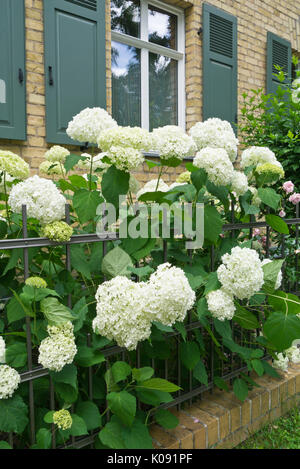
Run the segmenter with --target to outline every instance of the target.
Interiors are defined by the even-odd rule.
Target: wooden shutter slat
[[[292,70],[292,58],[291,43],[288,41],[274,34],[275,33],[268,32],[267,37],[267,93],[275,93],[280,83],[276,77],[273,74],[278,72],[276,65],[281,67],[286,75],[286,79],[284,83],[287,84],[290,82]]]

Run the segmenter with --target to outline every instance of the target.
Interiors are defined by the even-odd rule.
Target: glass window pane
[[[117,121],[119,125],[126,126],[141,126],[141,67],[140,50],[136,48],[112,41],[112,112],[113,118]]]
[[[151,129],[167,125],[178,125],[178,65],[177,61],[161,55],[152,53],[149,53],[149,105],[150,131]]]
[[[149,41],[173,49],[177,49],[177,16],[166,12],[155,7],[149,5],[148,16],[148,25]]]
[[[113,31],[117,31],[126,34],[139,38],[140,36],[140,0],[111,0],[111,27]]]

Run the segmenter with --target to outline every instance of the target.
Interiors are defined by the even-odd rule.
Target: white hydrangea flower
[[[225,254],[222,258],[223,265],[222,263],[217,271],[219,281],[222,283],[223,290],[241,300],[246,299],[250,299],[254,294],[260,290],[264,283],[264,274],[259,256],[255,250],[247,248],[234,247],[231,252],[231,254]]]
[[[296,104],[298,104],[300,101],[300,90],[299,88],[292,91],[292,101]]]
[[[234,303],[233,297],[225,291],[221,289],[214,291],[210,292],[206,297],[208,308],[211,313],[213,317],[221,321],[227,320],[231,320],[233,318],[236,309]]]
[[[166,160],[173,158],[182,160],[184,158],[188,156],[193,156],[197,149],[196,145],[192,138],[184,133],[183,129],[177,126],[170,125],[154,129],[151,135],[152,139],[152,149],[158,151],[161,159]]]
[[[162,192],[168,192],[170,188],[169,187],[163,180],[162,177],[159,181],[158,188],[157,186],[158,180],[159,179],[154,179],[149,181],[138,191],[136,195],[137,199],[142,195],[145,193],[150,192],[155,192],[157,187],[157,189],[157,191]]]
[[[282,371],[287,371],[288,369],[289,358],[287,356],[285,357],[282,353],[278,353],[277,355],[276,353],[276,359],[273,360],[273,364],[274,368],[278,369]]]
[[[142,150],[147,151],[151,150],[152,141],[149,132],[145,129],[138,127],[126,127],[118,126],[106,130],[102,132],[98,140],[98,145],[101,150],[105,152],[110,150],[111,146],[130,147],[142,151]]]
[[[4,172],[14,178],[21,179],[26,179],[29,175],[29,165],[20,157],[14,153],[6,150],[0,150],[0,173]]]
[[[208,147],[213,148],[223,148],[227,153],[231,161],[234,162],[237,156],[237,149],[239,142],[229,122],[228,121],[224,121],[218,118],[210,118],[205,121],[196,123],[190,130],[190,134],[196,143],[198,150]]]
[[[64,176],[66,172],[63,166],[57,162],[55,163],[48,161],[44,161],[40,164],[39,168],[39,172],[42,174],[51,175],[55,174],[56,175]]]
[[[207,147],[198,152],[195,157],[193,163],[195,167],[202,168],[207,172],[209,180],[217,186],[225,186],[230,184],[233,178],[234,174],[234,169],[226,151],[221,148],[213,148]]]
[[[6,345],[4,340],[2,336],[0,336],[0,364],[2,363],[6,363]]]
[[[58,145],[53,145],[44,155],[46,160],[53,163],[57,162],[63,164],[70,153],[67,149]]]
[[[16,370],[12,368],[7,365],[0,365],[0,399],[7,399],[11,397],[14,393],[18,387],[21,381],[20,375],[19,374]]]
[[[282,168],[281,164],[276,158],[274,152],[267,147],[252,146],[252,147],[245,149],[242,154],[241,159],[241,167],[244,169],[250,166],[255,166],[261,165],[266,163],[270,163]]]
[[[300,363],[300,350],[297,346],[293,346],[286,350],[285,349],[285,353],[288,358],[290,362],[295,363],[295,364]]]
[[[128,172],[132,171],[137,170],[144,161],[144,157],[140,150],[135,149],[130,147],[112,146],[107,154],[111,164],[115,165],[117,169],[122,170]]]
[[[237,197],[244,195],[248,190],[248,180],[246,175],[242,172],[238,171],[234,171],[233,176],[231,183],[231,190],[236,193]]]
[[[23,204],[27,205],[27,213],[28,217],[37,218],[42,224],[46,224],[60,220],[64,217],[66,200],[64,196],[60,193],[56,186],[51,180],[45,179],[36,175],[12,187],[8,202],[14,212],[21,213]]]
[[[108,163],[104,163],[103,160],[104,157],[107,156],[107,153],[100,153],[96,155],[92,159],[91,155],[87,153],[84,153],[80,156],[84,156],[86,160],[79,160],[76,166],[80,169],[90,170],[91,166],[91,161],[93,164],[92,168],[94,172],[97,169],[101,170],[105,170],[108,169],[110,165]]]
[[[75,338],[73,332],[73,326],[69,320],[68,322],[60,326],[48,326],[47,329],[49,336],[42,341],[39,347],[39,352],[38,363],[49,370],[57,372],[61,371],[65,365],[72,363],[77,352],[77,348],[75,342]]]
[[[168,263],[159,265],[157,269],[151,276],[149,282],[151,286],[152,294],[151,305],[153,309],[152,315],[154,320],[158,321],[165,325],[172,326],[175,322],[184,320],[188,311],[193,307],[196,298],[194,293],[183,270],[177,267],[173,267]]]
[[[78,114],[73,117],[72,121],[70,121],[68,127],[66,131],[69,137],[76,141],[87,143],[86,142],[92,143],[96,145],[101,133],[105,130],[112,127],[117,126],[117,122],[109,115],[107,111],[98,107],[94,108],[87,108],[83,110]]]
[[[281,269],[279,273],[276,281],[275,288],[276,290],[280,289],[283,279],[283,275]],[[272,260],[270,259],[264,259],[262,262],[262,266],[266,265],[272,262]]]
[[[148,291],[150,287],[145,283],[136,283],[123,276],[117,276],[111,280],[103,283],[99,287],[96,294],[97,305],[96,310],[97,314],[93,321],[93,328],[94,332],[116,341],[119,346],[124,347],[129,350],[135,350],[139,341],[143,341],[149,338],[151,333],[151,318],[148,309],[148,304],[151,297]]]

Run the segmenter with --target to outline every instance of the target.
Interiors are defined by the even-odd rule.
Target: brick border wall
[[[202,399],[190,406],[183,406],[180,411],[170,409],[179,418],[179,424],[175,429],[167,430],[156,424],[152,426],[151,431],[154,447],[158,449],[229,449],[236,446],[268,423],[278,418],[300,403],[300,364],[290,366],[288,372],[281,374],[281,379],[274,379],[267,376],[253,378],[260,386],[253,389],[243,404],[236,398],[233,392],[227,392],[215,390],[212,395],[208,392],[204,393]]]

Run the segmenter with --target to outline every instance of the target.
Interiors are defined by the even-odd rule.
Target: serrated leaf
[[[194,378],[198,380],[201,383],[207,386],[208,384],[208,376],[203,362],[200,360],[195,367],[193,373]]]
[[[90,401],[84,401],[86,402],[81,402],[77,405],[76,410],[76,414],[83,419],[86,425],[88,431],[93,430],[100,427],[101,425],[101,416],[98,408],[96,404]]]
[[[152,377],[154,373],[154,369],[150,367],[144,367],[138,369],[134,368],[132,371],[132,376],[135,381],[142,382],[148,380]]]
[[[258,376],[262,376],[264,373],[264,367],[261,361],[257,359],[253,359],[255,360],[251,360],[251,363],[254,370],[258,375]]]
[[[131,426],[133,422],[136,412],[136,398],[131,394],[126,391],[122,391],[120,392],[112,392],[107,395],[107,400],[109,408],[122,422],[126,426]]]
[[[41,310],[50,325],[60,325],[65,323],[68,321],[73,321],[74,319],[69,309],[55,298],[49,297],[42,300],[40,304]]]
[[[257,329],[260,326],[258,321],[254,314],[249,311],[245,308],[241,306],[236,302],[235,304],[236,308],[235,315],[234,313],[233,321],[237,322],[241,327],[247,330],[253,330]]]
[[[281,312],[273,312],[268,318],[264,325],[264,333],[267,338],[275,347],[277,352],[281,352],[291,347],[293,341],[300,338],[300,319],[295,315],[289,314],[285,314]]]
[[[121,361],[117,361],[119,362],[115,362],[112,366],[111,369],[113,380],[116,383],[127,379],[127,378],[131,373],[132,372],[131,368],[128,363]]]
[[[95,219],[96,215],[97,208],[104,200],[100,194],[97,190],[91,191],[85,189],[81,189],[76,191],[73,197],[73,205],[81,223],[91,222]]]
[[[193,370],[200,359],[200,351],[197,343],[189,341],[184,343],[180,343],[179,349],[180,359],[181,361],[188,370]]]
[[[121,433],[126,447],[128,449],[152,449],[153,447],[152,443],[152,439],[149,433],[148,427],[139,420],[135,420],[133,424],[130,428],[123,428]]]
[[[142,382],[142,383],[137,386],[139,388],[143,388],[171,393],[177,391],[181,388],[176,385],[164,379],[158,378],[153,378]]]
[[[116,421],[111,421],[106,424],[104,428],[100,431],[99,436],[101,442],[108,447],[112,449],[125,449],[126,447],[123,439],[122,432],[122,426],[119,422],[115,420]]]
[[[165,409],[159,409],[155,414],[155,418],[156,422],[164,428],[171,429],[175,428],[178,426],[179,422],[178,418],[173,414],[169,411]]]
[[[277,210],[279,202],[280,202],[281,196],[275,192],[276,191],[270,188],[259,188],[258,191],[258,195],[264,204],[270,207],[274,210]]]
[[[237,378],[237,379],[234,380],[233,386],[233,390],[237,398],[243,402],[246,398],[248,394],[248,386],[246,382],[242,379]]]
[[[121,275],[126,276],[130,276],[130,272],[127,267],[133,267],[133,264],[129,255],[122,249],[117,246],[113,249],[103,258],[102,265],[102,270],[103,274],[111,278]]]
[[[29,421],[27,416],[28,414],[28,408],[21,397],[22,396],[14,395],[12,398],[0,400],[0,431],[5,432],[13,432],[19,434],[23,433]]]
[[[128,194],[129,187],[129,173],[124,171],[119,170],[114,166],[110,166],[107,171],[103,175],[101,185],[102,194],[106,201],[113,204],[117,209],[119,206],[119,196]]]
[[[271,228],[272,228],[276,231],[282,234],[289,234],[289,228],[285,221],[282,218],[272,214],[270,214],[266,216],[266,221]]]

